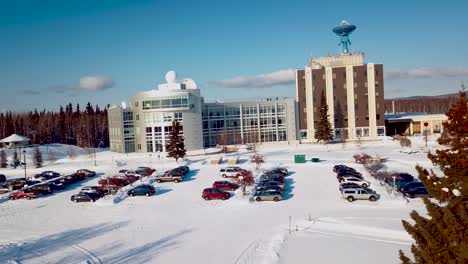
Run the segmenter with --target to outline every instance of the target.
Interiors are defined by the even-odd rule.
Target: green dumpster
[[[314,157],[310,160],[313,162],[318,162],[321,160],[317,157]]]
[[[296,154],[294,157],[295,163],[305,163],[306,161],[306,159],[305,154]]]

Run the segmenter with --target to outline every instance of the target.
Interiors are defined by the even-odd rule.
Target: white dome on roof
[[[188,89],[196,89],[198,88],[196,82],[192,79],[188,78],[184,78],[186,79],[183,79],[182,83],[185,84],[187,90]]]
[[[165,78],[167,83],[176,83],[177,75],[175,71],[171,70],[166,73]]]

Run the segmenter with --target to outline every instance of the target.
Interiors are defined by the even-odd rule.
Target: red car
[[[36,192],[25,192],[21,191],[19,192],[11,193],[9,196],[10,199],[13,200],[19,199],[23,199],[25,198],[29,200],[32,199],[36,198],[38,195],[38,193]]]
[[[229,181],[218,181],[214,182],[212,187],[215,188],[223,190],[226,190],[233,191],[239,188],[239,185],[235,183],[233,183]]]
[[[202,198],[206,200],[217,199],[225,200],[230,198],[230,193],[227,192],[216,188],[207,188],[205,189],[204,189],[202,194]]]

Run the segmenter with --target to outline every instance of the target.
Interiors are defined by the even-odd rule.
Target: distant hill
[[[453,93],[449,94],[440,95],[432,96],[415,96],[389,99],[385,99],[385,112],[390,113],[393,111],[392,106],[392,101],[394,101],[395,107],[395,112],[425,112],[429,114],[442,114],[446,113],[452,104],[458,100],[458,93]],[[466,96],[468,97],[468,93]]]

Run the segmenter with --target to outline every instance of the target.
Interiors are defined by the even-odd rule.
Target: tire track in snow
[[[72,245],[71,247],[83,254],[83,255],[87,257],[87,260],[91,260],[92,262],[92,264],[102,264],[101,260],[95,255],[90,251],[80,246],[76,245]]]

